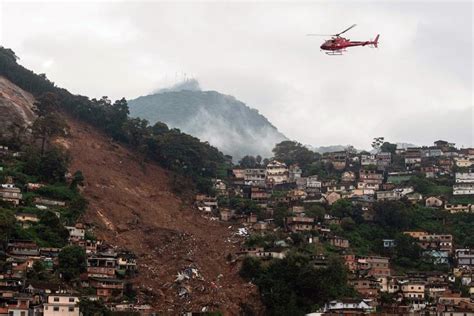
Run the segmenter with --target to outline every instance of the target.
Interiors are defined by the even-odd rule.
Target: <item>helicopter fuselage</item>
[[[351,41],[348,39],[341,37],[333,37],[332,39],[328,40],[319,47],[323,50],[332,51],[337,51],[342,50],[348,47],[359,46],[373,45],[377,48],[378,40],[378,34],[376,38],[374,41]]]

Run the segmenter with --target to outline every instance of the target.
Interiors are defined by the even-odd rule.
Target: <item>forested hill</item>
[[[73,95],[65,89],[58,87],[43,74],[36,74],[17,63],[18,58],[12,50],[0,46],[0,76],[4,77],[25,91],[29,92],[37,99],[49,100],[51,104],[57,104],[60,110],[75,118],[92,125],[114,139],[128,146],[145,158],[158,162],[161,166],[192,179],[200,191],[208,191],[211,186],[211,178],[215,177],[225,162],[223,154],[209,144],[175,129],[169,129],[165,124],[158,122],[151,126],[145,121],[137,118],[133,119],[128,116],[129,110],[125,99],[113,102],[106,97],[97,100],[78,95]]]
[[[272,156],[272,149],[277,143],[288,139],[276,129],[262,114],[231,96],[214,91],[200,91],[198,83],[193,80],[194,84],[179,85],[170,89],[163,89],[154,94],[137,98],[129,101],[130,115],[148,120],[153,124],[158,121],[162,121],[170,126],[208,142],[226,154],[231,155],[235,161],[248,154],[266,157]]]

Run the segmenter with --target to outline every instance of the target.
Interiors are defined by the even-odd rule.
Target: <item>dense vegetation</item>
[[[218,150],[207,143],[201,142],[196,138],[185,134],[176,129],[169,129],[165,124],[158,122],[151,127],[146,120],[128,118],[129,110],[125,99],[118,100],[113,102],[106,97],[99,99],[90,99],[83,96],[73,95],[66,90],[57,87],[42,74],[38,75],[18,64],[16,54],[10,49],[0,47],[0,74],[23,89],[31,93],[39,100],[46,98],[56,98],[59,109],[64,111],[102,130],[116,140],[124,143],[138,150],[144,158],[149,158],[156,161],[166,168],[193,179],[199,190],[206,192],[210,190],[211,184],[207,179],[216,175],[224,161],[224,156]],[[50,126],[58,126],[58,124],[49,125],[39,121],[33,131],[44,140],[49,136],[53,136],[58,130],[50,130]],[[54,121],[55,117],[49,117],[45,116],[45,121],[50,122]]]
[[[0,230],[3,242],[8,239],[33,240],[41,247],[62,247],[67,244],[69,235],[64,225],[73,225],[76,221],[85,211],[87,204],[86,200],[80,195],[75,184],[82,176],[81,172],[76,172],[71,184],[67,183],[65,177],[68,166],[68,159],[67,154],[55,148],[49,148],[42,156],[40,150],[33,147],[25,147],[26,151],[19,157],[13,157],[0,159],[0,165],[3,169],[0,173],[0,183],[5,183],[7,179],[11,178],[15,180],[15,184],[23,190],[23,204],[15,208],[8,202],[0,202]],[[34,199],[40,197],[58,200],[66,202],[66,206],[60,206],[47,210],[37,209]],[[15,213],[24,213],[36,215],[40,221],[24,227],[15,220]],[[34,191],[27,191],[27,183],[36,183],[40,181],[48,184]]]
[[[281,260],[273,260],[267,264],[257,259],[250,257],[246,257],[244,261],[240,272],[241,276],[253,282],[259,287],[263,303],[266,305],[268,314],[273,315],[302,315],[316,310],[330,300],[347,296],[353,296],[355,291],[347,286],[347,277],[346,270],[342,262],[337,257],[331,258],[327,268],[315,268],[311,260],[310,256],[300,253],[294,253]]]

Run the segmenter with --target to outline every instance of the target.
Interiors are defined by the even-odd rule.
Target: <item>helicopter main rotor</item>
[[[308,36],[329,36],[338,37],[342,34],[348,31],[356,26],[356,24],[354,24],[351,26],[339,33],[333,34],[314,34],[312,33],[306,35]]]

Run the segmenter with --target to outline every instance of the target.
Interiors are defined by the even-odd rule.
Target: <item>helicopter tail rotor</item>
[[[380,36],[378,33],[373,42],[374,47],[377,48],[378,48],[378,44],[379,36]]]

